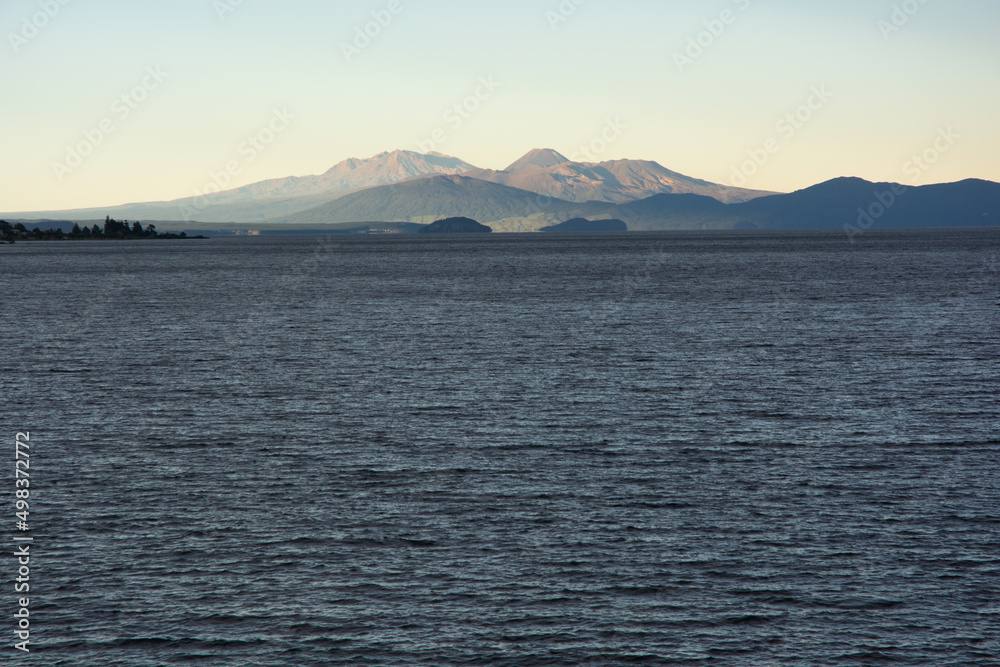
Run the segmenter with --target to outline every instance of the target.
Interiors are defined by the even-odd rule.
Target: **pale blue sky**
[[[842,175],[912,183],[944,182],[976,177],[1000,181],[1000,4],[992,0],[844,0],[833,4],[783,0],[714,0],[708,1],[586,0],[553,28],[547,11],[559,15],[560,1],[397,0],[402,11],[349,63],[341,48],[390,0],[354,2],[306,0],[61,0],[5,0],[0,7],[0,212],[107,205],[190,196],[233,160],[240,166],[234,186],[274,177],[320,173],[343,159],[423,146],[438,128],[447,136],[435,148],[483,167],[502,168],[533,147],[552,147],[571,157],[600,137],[610,119],[626,125],[595,157],[649,159],[696,178],[787,192]],[[276,108],[296,116],[263,150],[248,151],[242,142],[269,126]],[[701,34],[704,52],[680,68],[675,58],[726,9],[733,13],[720,35]],[[886,38],[878,25],[903,4],[917,11]],[[67,149],[88,141],[85,133],[101,141],[70,170]],[[467,118],[444,114],[478,90],[484,98]],[[35,34],[25,28],[47,3],[60,8]],[[121,98],[145,80],[147,85],[125,118]],[[909,158],[927,150],[935,162],[915,169]],[[829,91],[830,99],[812,98],[813,110],[800,109],[815,89]],[[779,126],[779,120],[797,111],[807,120]],[[960,136],[934,148],[941,129]],[[491,92],[479,84],[483,77],[501,85]],[[217,6],[237,5],[220,19]],[[99,129],[105,118],[113,124],[110,135]],[[158,84],[147,68],[168,75]],[[743,163],[766,154],[760,165]]]

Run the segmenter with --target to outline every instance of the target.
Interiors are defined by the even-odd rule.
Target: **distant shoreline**
[[[306,225],[291,225],[276,223],[182,223],[170,221],[155,221],[155,227],[165,227],[168,231],[149,236],[88,236],[62,232],[54,233],[48,231],[75,224],[92,226],[96,221],[38,220],[22,220],[18,224],[41,226],[42,237],[33,236],[31,231],[24,235],[14,237],[14,241],[59,240],[143,240],[232,239],[243,238],[313,236],[367,236],[424,237],[416,231],[426,226],[418,223],[392,222],[333,223]],[[844,235],[844,230],[830,227],[806,228],[720,229],[668,229],[664,230],[630,229],[626,231],[578,232],[584,234],[595,234],[610,237],[665,233],[678,235],[701,234],[717,234],[760,235],[789,233],[806,234],[810,233]],[[945,232],[976,229],[999,230],[1000,226],[982,224],[978,225],[898,226],[872,226],[865,234],[884,233],[904,233],[908,231]],[[532,231],[499,233],[492,236],[525,235],[542,238],[563,235]],[[0,231],[0,243],[7,242],[7,238]]]
[[[206,239],[206,236],[188,236],[185,230],[179,233],[167,232],[158,233],[154,224],[148,224],[144,227],[137,221],[130,226],[127,221],[118,221],[106,216],[103,228],[97,225],[80,227],[79,223],[74,223],[71,232],[63,232],[61,226],[44,229],[37,225],[30,231],[22,220],[12,224],[0,219],[0,244],[13,244],[19,241],[75,241],[162,240]]]

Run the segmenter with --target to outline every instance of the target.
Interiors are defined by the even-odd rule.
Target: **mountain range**
[[[439,217],[465,215],[485,223],[498,232],[530,232],[573,219],[604,220],[619,219],[627,224],[629,231],[759,229],[823,229],[847,227],[858,233],[872,227],[1000,226],[1000,184],[973,178],[959,183],[909,187],[891,183],[874,183],[858,178],[839,178],[789,194],[767,196],[728,205],[714,198],[690,193],[673,194],[665,193],[622,204],[592,201],[581,203],[555,198],[542,197],[534,193],[464,176],[437,176],[353,193],[320,207],[279,220],[283,224],[302,227],[367,220],[428,223]]]
[[[844,229],[851,235],[860,234],[870,228],[937,227],[972,227],[1000,225],[1000,184],[971,178],[957,183],[920,186],[905,186],[894,183],[874,183],[858,178],[838,178],[793,193],[759,198],[746,202],[727,205],[710,198],[693,195],[657,195],[640,201],[613,207],[599,204],[587,204],[581,212],[592,218],[616,217],[624,220],[632,231],[647,231],[693,229]]]
[[[595,201],[617,203],[633,201],[662,193],[705,195],[726,203],[735,203],[774,193],[724,186],[692,178],[669,170],[655,162],[640,160],[614,160],[597,163],[575,163],[553,149],[535,149],[502,171],[480,169],[464,172],[463,176],[495,183],[574,202]]]
[[[725,202],[741,202],[772,193],[724,186],[678,174],[650,161],[618,160],[599,163],[577,163],[550,149],[535,149],[501,171],[480,169],[460,159],[434,152],[426,154],[400,150],[382,153],[371,158],[344,160],[320,175],[271,179],[219,192],[219,184],[225,185],[227,174],[209,174],[198,195],[170,201],[144,202],[88,209],[3,213],[6,218],[102,219],[106,215],[122,219],[252,223],[261,223],[283,220],[325,205],[347,195],[374,188],[444,175],[460,175],[533,193],[578,202],[594,201],[621,203],[637,200],[659,193],[693,193],[713,197]],[[416,216],[423,218],[448,216],[429,210]]]
[[[437,153],[394,152],[343,161],[321,175],[269,180],[197,198],[71,211],[0,214],[8,220],[92,221],[112,217],[146,221],[172,221],[167,229],[201,229],[198,223],[228,223],[286,229],[393,230],[407,232],[444,218],[473,218],[499,232],[532,232],[573,220],[620,220],[632,231],[703,229],[791,229],[842,228],[857,234],[871,227],[1000,226],[1000,184],[973,179],[957,183],[909,187],[891,183],[873,183],[857,178],[838,178],[787,195],[734,188],[688,177],[646,160],[614,160],[597,163],[575,163],[553,149],[535,149],[501,171],[479,169],[462,160]]]
[[[384,152],[371,158],[344,160],[320,175],[271,179],[219,192],[217,183],[225,174],[209,174],[200,192],[211,191],[206,194],[168,201],[134,203],[97,208],[1,214],[8,218],[102,219],[107,215],[120,219],[215,222],[261,223],[320,206],[341,196],[368,188],[436,174],[456,174],[476,169],[472,164],[437,153],[421,154],[410,151]]]

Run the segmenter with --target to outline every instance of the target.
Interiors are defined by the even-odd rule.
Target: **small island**
[[[461,217],[454,217],[437,221],[419,230],[418,233],[458,234],[471,233],[492,233],[492,229],[469,218]]]
[[[629,230],[626,223],[618,219],[600,220],[593,221],[583,218],[575,218],[570,220],[554,225],[541,228],[539,231],[549,233],[582,233],[605,232],[624,232]]]
[[[107,216],[103,228],[95,224],[89,228],[75,223],[71,231],[66,233],[60,228],[42,230],[37,226],[29,231],[23,223],[12,224],[0,219],[0,242],[13,244],[17,240],[118,240],[145,239],[170,239],[207,238],[202,236],[190,237],[184,231],[178,234],[168,233],[157,233],[153,224],[148,224],[145,228],[138,222],[118,221]]]

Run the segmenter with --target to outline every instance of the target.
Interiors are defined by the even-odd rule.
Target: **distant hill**
[[[322,175],[273,179],[263,181],[221,193],[214,198],[221,203],[272,198],[293,198],[335,194],[399,182],[430,175],[443,174],[457,174],[476,168],[472,165],[457,158],[436,153],[422,154],[411,151],[397,150],[390,152],[383,152],[371,158],[363,159],[352,158],[338,163]]]
[[[682,229],[820,229],[841,228],[852,225],[862,230],[874,227],[914,227],[989,226],[1000,225],[1000,184],[979,180],[968,180],[957,183],[910,187],[887,183],[873,183],[857,178],[839,178],[786,195],[775,195],[737,204],[725,205],[711,198],[692,195],[657,195],[637,202],[616,206],[595,203],[581,206],[575,213],[591,218],[616,217],[626,221],[632,231]]]
[[[504,172],[515,174],[547,169],[572,162],[569,159],[554,149],[532,149],[505,169]]]
[[[789,194],[765,198],[735,206],[729,212],[729,220],[746,228],[751,225],[764,229],[789,229],[832,228],[861,223],[861,227],[914,227],[991,226],[1000,224],[1000,184],[982,180],[971,179],[956,183],[909,187],[888,183],[873,183],[857,178],[839,178]]]
[[[836,228],[859,223],[859,210],[877,213],[868,227],[1000,225],[1000,184],[974,180],[959,183],[906,188],[888,183],[873,183],[855,178],[840,178],[787,195],[775,195],[729,205],[710,197],[693,194],[660,194],[624,204],[601,202],[575,203],[463,176],[438,176],[357,192],[325,205],[275,222],[302,226],[370,220],[427,223],[443,218],[464,216],[483,221],[496,231],[535,231],[580,217],[592,221],[620,220],[632,231],[712,229],[805,229]],[[892,196],[892,206],[880,204],[880,197],[886,201]]]
[[[367,190],[349,195],[314,209],[274,221],[283,224],[300,225],[322,224],[370,220],[428,223],[445,218],[466,217],[489,222],[511,218],[544,217],[548,215],[560,215],[574,206],[571,202],[541,198],[533,193],[462,176],[436,176]]]
[[[618,205],[599,203],[590,203],[581,205],[572,212],[576,215],[593,219],[616,218],[625,221],[631,231],[651,231],[677,229],[704,229],[731,228],[727,213],[732,205],[727,205],[711,197],[692,194],[659,194],[642,200]]]
[[[479,169],[466,172],[466,176],[580,203],[591,201],[622,203],[633,201],[661,193],[687,193],[709,196],[727,203],[747,201],[774,193],[725,186],[689,177],[667,169],[655,162],[639,160],[615,160],[598,163],[575,163],[553,149],[534,149],[502,171]]]
[[[425,234],[456,234],[479,233],[491,233],[492,229],[473,220],[465,217],[457,217],[440,220],[420,229],[418,233]]]
[[[262,222],[314,208],[351,192],[437,174],[459,174],[476,168],[472,165],[457,158],[436,153],[422,154],[411,151],[396,150],[365,159],[352,158],[339,163],[320,175],[271,179],[199,197],[188,197],[170,201],[135,203],[97,208],[12,214],[6,217],[27,218],[103,219],[105,215],[144,220],[196,220],[202,222]],[[207,174],[204,186],[212,186],[213,178]],[[229,178],[224,173],[218,179]]]
[[[583,218],[575,218],[565,222],[550,226],[542,227],[539,231],[547,233],[583,233],[606,232],[623,232],[628,231],[628,227],[625,222],[616,219],[604,220],[590,220]]]

